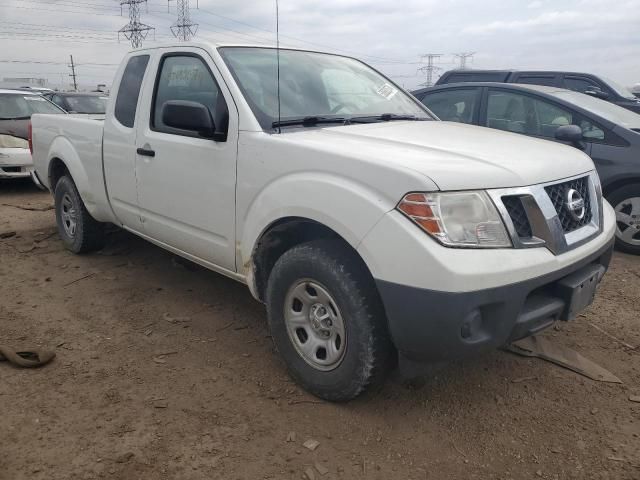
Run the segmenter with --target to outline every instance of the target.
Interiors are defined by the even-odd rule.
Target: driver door
[[[156,58],[155,84],[145,92],[145,104],[149,106],[150,117],[138,123],[137,150],[138,200],[145,234],[152,239],[194,258],[235,272],[235,197],[238,120],[237,111],[215,65],[206,52],[196,48],[185,48],[184,51],[170,51]],[[161,109],[165,103],[173,100],[196,102],[206,106],[218,127],[228,121],[228,134],[225,142],[200,137],[199,133],[175,129],[164,124]]]

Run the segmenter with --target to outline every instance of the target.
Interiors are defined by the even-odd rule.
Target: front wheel
[[[354,398],[372,384],[381,382],[387,372],[393,357],[393,349],[387,332],[384,311],[372,278],[355,252],[341,242],[333,240],[319,240],[297,246],[288,251],[277,261],[269,278],[266,296],[269,324],[273,340],[291,375],[302,387],[318,397],[332,401],[346,401]]]
[[[85,253],[101,249],[104,245],[104,225],[93,218],[87,210],[72,179],[67,176],[63,176],[58,181],[55,187],[55,208],[58,231],[65,247],[74,253]]]
[[[623,187],[617,190],[608,195],[607,199],[614,208],[616,216],[616,245],[619,250],[634,254],[640,254],[640,184],[631,184]]]

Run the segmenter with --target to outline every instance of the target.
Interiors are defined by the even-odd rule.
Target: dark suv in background
[[[557,87],[575,91],[608,101],[640,114],[640,101],[629,89],[606,78],[586,73],[547,71],[484,70],[452,70],[444,73],[438,80],[436,86],[446,84],[466,82],[491,82],[529,84]]]

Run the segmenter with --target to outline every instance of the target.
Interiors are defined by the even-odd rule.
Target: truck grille
[[[592,219],[592,214],[588,183],[588,176],[557,184],[546,186],[545,190],[553,204],[556,211],[564,232],[568,233],[578,229],[590,223]],[[567,199],[568,193],[571,189],[576,190],[584,201],[585,212],[583,217],[579,219],[574,218],[567,207]]]
[[[502,198],[503,203],[514,225],[515,230],[518,236],[521,237],[527,238],[532,236],[532,232],[530,224],[520,196],[507,196]]]
[[[545,247],[557,255],[577,247],[602,232],[602,195],[597,173],[591,173],[556,183],[538,184],[529,186],[487,190],[501,214],[515,248]]]

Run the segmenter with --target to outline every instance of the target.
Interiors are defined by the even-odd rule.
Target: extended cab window
[[[188,101],[200,103],[208,109],[216,125],[220,125],[227,113],[226,103],[212,74],[202,59],[196,56],[178,55],[171,55],[165,57],[162,61],[156,87],[151,119],[153,129],[160,132],[192,136],[198,135],[168,126],[162,121],[162,108],[166,101]]]
[[[477,101],[478,95],[478,90],[474,88],[456,89],[442,91],[438,91],[425,95],[422,99],[422,103],[426,105],[434,114],[442,120],[447,121],[467,123],[472,123],[473,119],[473,115]]]
[[[118,91],[115,108],[115,118],[123,125],[130,128],[134,126],[138,100],[139,95],[144,75],[149,59],[149,55],[139,55],[131,58],[125,68]]]

